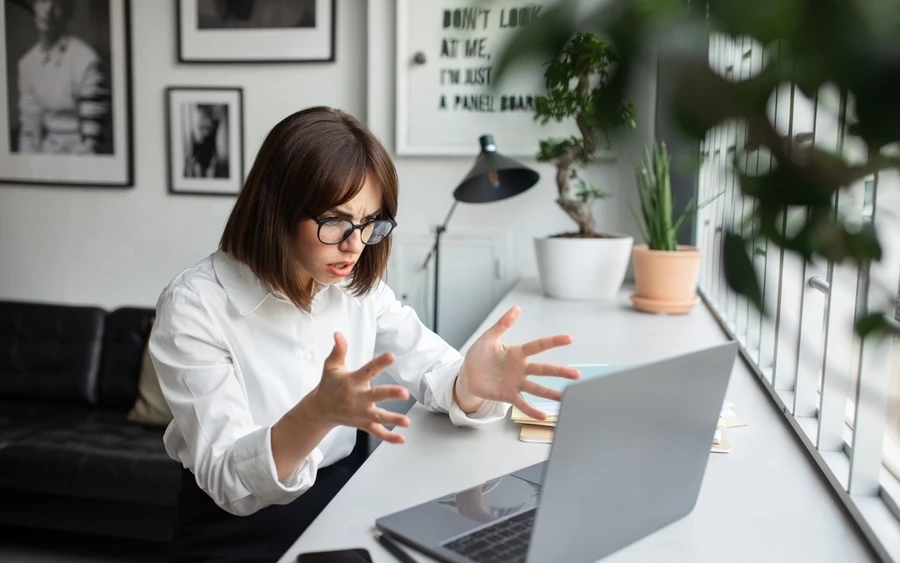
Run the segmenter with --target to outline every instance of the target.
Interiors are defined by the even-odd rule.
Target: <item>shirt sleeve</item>
[[[313,486],[324,453],[316,447],[284,482],[278,480],[271,445],[271,426],[256,425],[251,415],[246,395],[233,367],[229,350],[218,327],[197,294],[184,288],[169,288],[161,296],[149,342],[150,355],[164,396],[173,414],[173,423],[185,441],[179,449],[180,462],[194,473],[198,485],[224,510],[237,515],[247,515],[271,504],[287,504]]]
[[[383,282],[373,290],[376,307],[377,334],[375,355],[391,351],[396,361],[384,371],[393,379],[407,388],[416,400],[433,412],[447,412],[453,423],[462,426],[472,426],[496,421],[505,417],[511,405],[507,403],[485,400],[481,407],[473,413],[467,414],[459,408],[453,397],[454,385],[463,361],[462,355],[422,323],[413,309],[397,300],[392,290]]]

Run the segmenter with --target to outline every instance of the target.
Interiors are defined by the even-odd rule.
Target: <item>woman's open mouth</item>
[[[345,277],[351,273],[354,263],[352,262],[340,262],[338,263],[329,264],[327,268],[330,274],[337,277]]]

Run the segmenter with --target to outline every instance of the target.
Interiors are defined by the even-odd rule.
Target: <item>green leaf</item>
[[[709,10],[720,30],[735,36],[751,36],[766,44],[781,38],[793,36],[798,28],[807,25],[809,20],[804,20],[804,0],[752,0],[752,2],[736,2],[732,0],[708,0]]]
[[[745,296],[756,306],[758,310],[763,311],[763,301],[759,282],[744,240],[738,235],[728,231],[724,236],[722,255],[725,278],[729,287],[737,293]]]
[[[886,49],[881,52],[866,52],[871,58],[858,60],[855,65],[856,71],[851,79],[850,87],[855,99],[854,105],[858,118],[856,133],[867,140],[873,146],[880,147],[900,140],[900,106],[897,102],[897,93],[900,89],[900,64],[896,48],[891,52]]]
[[[764,115],[771,95],[780,82],[777,70],[771,65],[754,77],[737,82],[729,81],[709,68],[708,53],[702,52],[685,51],[679,58],[672,62],[673,68],[669,70],[671,80],[674,85],[670,104],[677,123],[684,133],[697,140],[702,139],[711,128],[729,119],[746,117],[754,115]]]
[[[645,243],[649,243],[650,237],[645,226],[644,222],[641,221],[635,211],[633,206],[630,201],[628,203],[629,209],[634,220],[639,229],[640,229],[642,238]]]
[[[858,264],[872,260],[877,261],[882,260],[883,250],[874,227],[873,223],[864,223],[859,230],[851,231],[844,225],[830,221],[820,221],[817,225],[819,246],[813,249],[826,258],[835,262],[842,262],[848,258]]]
[[[900,327],[890,322],[885,313],[871,313],[858,319],[855,324],[855,329],[858,335],[862,338],[873,336],[882,336],[889,335],[900,336]]]
[[[531,25],[523,28],[517,33],[501,52],[495,68],[495,77],[491,88],[496,91],[502,87],[504,79],[512,66],[524,60],[536,60],[542,62],[556,59],[573,33],[574,21],[573,23],[574,4],[567,0],[552,6],[544,6],[537,21]]]
[[[837,178],[818,178],[803,168],[790,165],[781,166],[767,174],[758,176],[740,175],[740,185],[742,193],[747,196],[757,199],[761,205],[826,207],[831,205],[833,194],[838,189]]]

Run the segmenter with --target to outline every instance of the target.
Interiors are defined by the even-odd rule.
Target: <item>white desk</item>
[[[697,506],[687,517],[611,555],[603,563],[644,563],[663,561],[723,563],[814,562],[854,562],[875,561],[867,545],[761,386],[738,358],[727,396],[748,426],[728,431],[732,453],[711,455]],[[292,563],[301,552],[365,546],[377,563],[397,561],[371,537],[376,517],[476,484],[547,458],[549,446],[519,442],[518,427],[508,420],[476,429],[453,426],[446,415],[433,414],[416,404],[410,412],[411,427],[403,430],[408,442],[402,445],[381,444],[351,480],[280,561]],[[523,315],[503,340],[516,343],[560,332],[572,333],[574,344],[537,356],[543,360],[561,363],[633,363],[674,355],[726,339],[702,303],[690,315],[669,317],[641,314],[632,309],[624,291],[617,303],[581,303],[552,300],[542,297],[537,280],[526,280],[518,284],[491,313],[475,333],[480,334],[514,303],[523,306]],[[406,549],[418,561],[433,561],[420,553]],[[603,523],[598,521],[597,532],[602,533]]]

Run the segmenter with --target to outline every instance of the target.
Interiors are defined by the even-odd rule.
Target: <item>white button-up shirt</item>
[[[335,427],[286,480],[279,482],[271,448],[271,427],[319,383],[325,360],[333,348],[333,332],[340,331],[347,340],[346,368],[354,371],[385,351],[395,354],[395,362],[384,371],[428,409],[447,413],[456,425],[478,425],[505,417],[510,404],[487,401],[474,413],[467,415],[453,401],[453,384],[462,362],[461,354],[424,326],[410,307],[402,305],[382,282],[366,296],[355,297],[341,285],[328,286],[315,296],[309,314],[263,285],[247,266],[220,250],[173,278],[160,296],[148,347],[163,394],[174,416],[163,437],[168,454],[194,473],[198,485],[222,508],[234,514],[248,515],[266,506],[291,502],[314,484],[317,470],[349,455],[355,443],[356,428]]]

